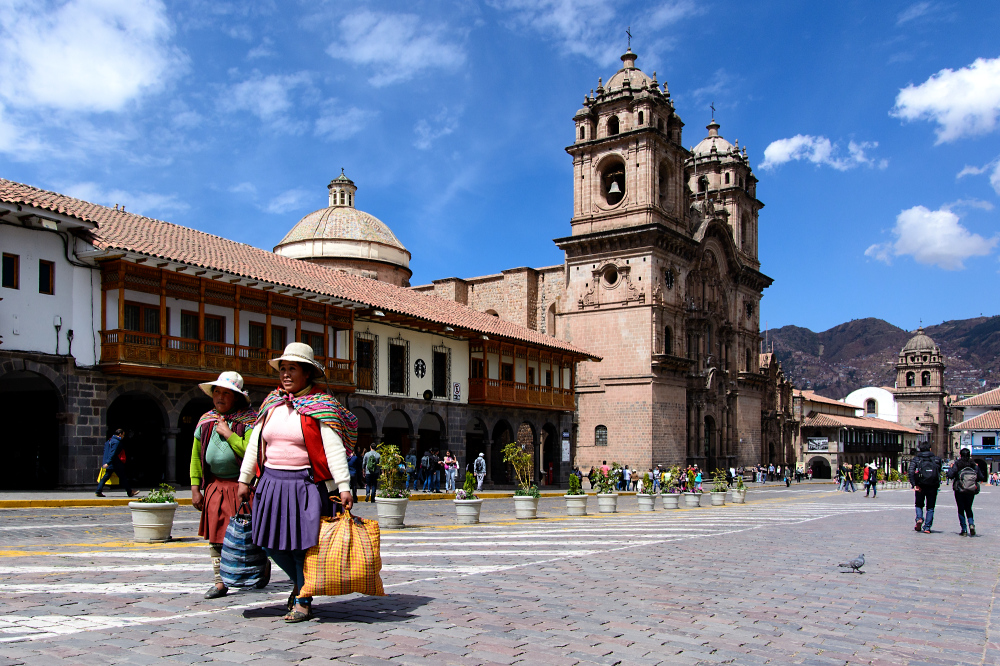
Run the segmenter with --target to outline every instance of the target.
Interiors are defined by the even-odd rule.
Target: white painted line
[[[114,582],[104,584],[78,583],[32,584],[14,584],[0,583],[0,594],[73,594],[139,595],[148,594],[203,594],[206,588],[203,583],[190,584],[182,583],[124,583]]]
[[[203,565],[187,564],[124,565],[100,566],[93,565],[85,566],[0,566],[0,575],[33,574],[66,573],[90,573],[95,574],[109,572],[200,572],[212,570],[207,555]]]
[[[87,552],[65,553],[48,553],[32,554],[32,557],[42,555],[50,557],[94,559],[99,558],[153,559],[204,559],[208,557],[207,552],[199,554],[187,552],[152,552],[130,551],[89,551]]]
[[[541,551],[512,550],[508,551],[486,550],[463,551],[447,550],[432,551],[397,552],[381,552],[381,558],[434,557],[447,558],[492,556],[505,557],[529,557],[542,555],[547,556],[564,554],[576,554],[585,555],[607,551],[587,550]]]
[[[133,523],[104,523],[69,523],[15,526],[6,526],[0,527],[0,531],[35,530],[58,529],[65,529],[70,528],[77,529],[101,527],[109,528],[120,527],[131,527]],[[177,525],[184,524],[199,524],[199,520],[178,520],[174,519],[173,524]]]

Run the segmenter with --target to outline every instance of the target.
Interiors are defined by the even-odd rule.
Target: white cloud
[[[369,67],[371,83],[376,86],[383,86],[410,79],[422,71],[430,69],[454,69],[464,63],[465,54],[462,46],[448,38],[448,29],[444,24],[432,23],[415,14],[388,14],[362,10],[345,16],[340,23],[340,41],[332,43],[326,50],[330,57]]]
[[[61,191],[70,196],[88,201],[109,206],[120,204],[124,206],[128,212],[151,216],[158,214],[163,215],[187,210],[190,206],[175,195],[166,195],[149,192],[129,192],[118,189],[107,190],[97,183],[91,182],[82,182],[61,187]]]
[[[300,209],[305,206],[312,193],[307,190],[300,188],[296,188],[283,192],[272,199],[264,208],[266,212],[274,214],[281,214]]]
[[[252,196],[256,195],[257,189],[255,185],[249,182],[241,182],[229,188],[229,192],[237,194],[248,194]]]
[[[975,256],[985,256],[991,254],[998,241],[997,237],[986,239],[961,225],[959,216],[946,207],[932,211],[923,206],[917,206],[900,212],[892,232],[896,237],[895,242],[871,245],[865,252],[866,256],[890,264],[893,257],[910,256],[920,264],[935,265],[946,270],[960,270],[964,268],[964,261]]]
[[[900,90],[890,114],[906,121],[929,120],[937,123],[937,144],[944,143],[968,136],[982,135],[996,130],[1000,107],[1000,58],[990,59],[978,58],[970,65],[959,70],[943,69],[921,84],[908,86]]]
[[[315,124],[315,133],[331,140],[342,140],[353,136],[363,130],[373,113],[354,107],[344,109],[339,107],[336,99],[330,99],[323,103],[323,109]]]
[[[301,130],[301,125],[291,120],[288,116],[293,107],[291,94],[297,88],[310,86],[311,77],[307,72],[285,75],[265,75],[255,71],[249,78],[227,88],[220,99],[219,104],[223,110],[232,112],[243,111],[249,112],[276,129],[290,131]]]
[[[924,16],[931,12],[934,8],[931,2],[923,1],[912,5],[898,14],[896,25],[898,26]]]
[[[770,143],[764,151],[764,160],[761,164],[762,169],[771,169],[791,161],[804,160],[820,165],[826,165],[838,170],[844,171],[859,166],[877,166],[883,170],[889,163],[884,159],[877,162],[866,151],[878,147],[878,142],[848,142],[848,153],[846,157],[839,155],[839,147],[826,137],[799,134],[793,137],[777,140]]]
[[[453,133],[458,128],[458,118],[462,112],[461,108],[457,111],[453,112],[446,108],[430,119],[421,119],[415,124],[414,131],[416,135],[414,146],[421,150],[426,150],[438,139]]]
[[[30,2],[25,0],[5,0],[0,8],[0,93],[10,105],[90,112],[119,111],[134,100],[161,90],[186,67],[186,57],[170,42],[174,29],[160,0],[82,0]]]
[[[261,43],[261,44],[251,49],[247,54],[247,59],[253,60],[254,59],[269,57],[276,55],[272,48],[274,42],[269,38],[265,36]]]
[[[956,176],[957,180],[969,175],[980,175],[989,172],[989,181],[995,192],[1000,196],[1000,157],[980,167],[966,165]]]

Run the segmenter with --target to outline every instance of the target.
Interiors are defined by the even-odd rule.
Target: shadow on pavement
[[[341,601],[334,601],[323,603],[313,601],[313,612],[318,622],[348,621],[371,624],[376,623],[403,621],[412,617],[412,611],[432,601],[432,597],[404,594],[390,594],[384,597],[358,596]],[[279,617],[288,612],[280,602],[273,606],[262,608],[248,609],[243,612],[243,618]]]

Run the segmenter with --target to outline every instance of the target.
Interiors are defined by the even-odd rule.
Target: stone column
[[[177,447],[177,436],[180,432],[180,428],[168,428],[164,430],[166,441],[166,483],[171,484],[176,483]]]

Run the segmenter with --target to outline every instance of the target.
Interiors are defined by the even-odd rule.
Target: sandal
[[[297,594],[297,590],[293,589],[288,598],[286,606],[288,611],[291,612],[294,607]]]
[[[303,613],[302,611],[292,610],[283,617],[283,620],[287,623],[296,623],[310,620],[314,617],[311,610],[311,606],[309,606],[307,611]]]

